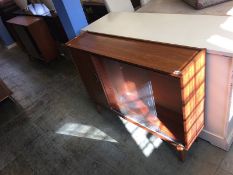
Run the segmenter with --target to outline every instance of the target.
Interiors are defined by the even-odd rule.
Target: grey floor
[[[72,63],[67,58],[59,59],[47,65],[37,61],[30,61],[25,54],[16,47],[10,50],[0,49],[0,76],[6,83],[14,93],[13,97],[15,101],[7,100],[0,104],[0,175],[27,175],[32,174],[47,175],[115,175],[119,174],[124,175],[131,175],[179,174],[190,175],[194,174],[203,175],[229,175],[233,174],[233,147],[228,153],[221,150],[200,139],[192,147],[184,163],[180,162],[177,158],[176,152],[167,144],[137,128],[122,120],[108,111],[104,111],[99,114],[90,100],[78,76]]]

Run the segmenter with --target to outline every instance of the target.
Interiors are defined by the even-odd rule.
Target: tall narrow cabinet
[[[17,42],[26,52],[30,57],[36,58],[46,61],[44,62],[48,62],[54,59],[58,56],[58,50],[56,46],[56,42],[55,41],[51,35],[47,26],[45,22],[42,18],[38,17],[28,16],[17,16],[7,21],[8,25],[9,25],[11,30],[14,35],[14,38],[16,38]]]

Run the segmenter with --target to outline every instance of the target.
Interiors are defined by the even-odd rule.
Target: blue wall
[[[62,23],[67,35],[69,39],[73,39],[76,36],[80,34],[80,30],[84,27],[88,25],[83,9],[81,4],[80,0],[53,0],[53,2],[59,17]]]
[[[2,21],[1,16],[0,19],[0,38],[4,43],[5,46],[8,46],[14,43],[14,41],[8,32],[5,26]]]

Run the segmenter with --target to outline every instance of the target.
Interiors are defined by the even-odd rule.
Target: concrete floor
[[[16,47],[10,50],[0,49],[0,76],[14,93],[15,104],[11,100],[7,100],[0,104],[0,175],[29,175],[33,174],[46,175],[119,175],[153,175],[157,174],[188,175],[196,174],[201,175],[229,175],[233,174],[233,147],[228,153],[221,150],[200,139],[192,147],[184,163],[180,162],[177,158],[176,152],[167,144],[152,136],[140,129],[120,119],[108,111],[103,111],[102,114],[97,113],[95,107],[89,99],[87,94],[79,78],[71,61],[64,59],[59,59],[47,65],[37,61],[30,61],[25,54]]]

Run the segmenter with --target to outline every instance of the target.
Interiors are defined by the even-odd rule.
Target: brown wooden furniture
[[[72,53],[74,61],[78,69],[82,79],[91,97],[96,104],[108,107],[115,112],[129,121],[164,139],[176,147],[181,154],[181,158],[184,158],[184,154],[185,150],[189,150],[192,144],[198,136],[204,126],[204,111],[205,89],[205,49],[192,48],[166,44],[102,35],[87,32],[67,43]]]
[[[0,102],[4,100],[10,96],[11,96],[12,93],[1,79],[0,80]]]
[[[52,37],[46,24],[42,18],[29,16],[18,16],[16,17],[11,19],[7,21],[15,38],[16,38],[17,43],[27,52],[30,57],[41,59],[45,61],[46,62],[48,62],[54,59],[58,56],[58,52],[55,41]]]
[[[50,32],[50,33],[56,41],[62,43],[66,43],[68,40],[68,38],[63,27],[59,18],[57,14],[53,12],[52,14],[47,7],[42,3],[34,3],[36,4],[32,4],[28,5],[28,11],[18,10],[14,12],[14,15],[21,16],[28,16],[41,17],[46,23]]]

